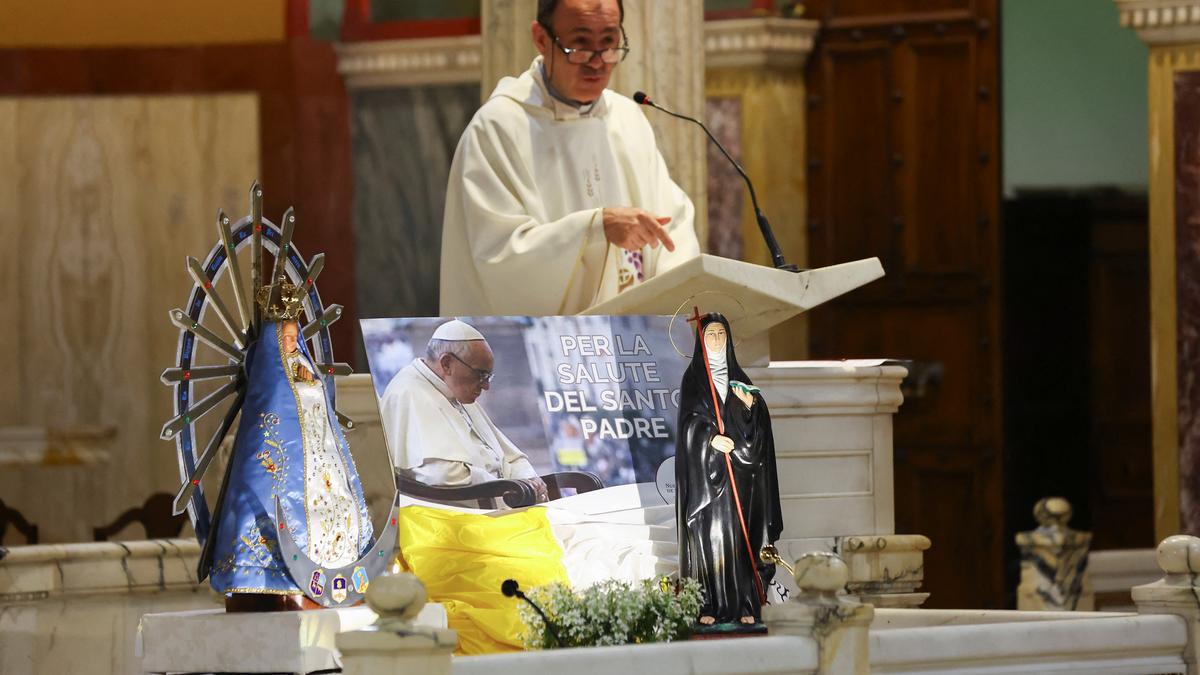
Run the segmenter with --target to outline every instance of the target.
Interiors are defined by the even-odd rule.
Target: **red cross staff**
[[[756,588],[760,603],[766,604],[766,597],[762,582],[757,569],[756,561],[741,507],[740,499],[734,478],[731,461],[729,453],[722,453],[724,457],[737,515],[751,564]],[[701,348],[701,355],[704,361],[714,408],[719,434],[724,437],[725,433],[720,404],[716,391],[703,334],[698,307],[694,305],[692,317],[687,320],[696,324],[697,335]]]

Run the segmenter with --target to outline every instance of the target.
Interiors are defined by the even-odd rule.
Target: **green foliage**
[[[528,596],[543,609],[557,632],[557,641],[535,610],[526,603],[520,603],[519,612],[526,629],[521,638],[528,649],[618,645],[679,640],[688,638],[700,608],[701,594],[698,582],[689,578],[677,583],[664,577],[632,583],[610,579],[577,593],[561,582],[535,588]]]

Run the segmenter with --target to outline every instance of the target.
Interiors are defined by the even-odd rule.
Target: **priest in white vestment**
[[[516,479],[529,481],[540,501],[546,501],[546,487],[524,453],[498,428],[477,401],[482,392],[488,390],[494,364],[494,356],[483,335],[473,327],[459,320],[452,320],[438,327],[428,345],[425,354],[398,372],[387,386],[381,399],[381,418],[394,468],[429,486],[466,486],[497,479]]]
[[[620,0],[538,0],[538,17],[531,27],[539,55],[522,76],[502,79],[463,133],[451,167],[444,214],[440,292],[441,315],[558,315],[578,313],[699,254],[692,201],[671,179],[649,124],[636,102],[606,88],[614,69],[629,49],[621,24],[624,9]]]

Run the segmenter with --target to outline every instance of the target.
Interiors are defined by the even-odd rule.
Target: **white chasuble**
[[[285,356],[298,400],[305,455],[304,460],[305,511],[308,517],[308,535],[307,554],[314,562],[327,567],[342,567],[358,559],[359,512],[354,492],[350,486],[349,475],[330,425],[330,418],[323,383],[315,377],[308,381],[295,377],[298,367],[303,367],[311,373],[316,372],[308,359],[297,351]]]
[[[423,361],[417,359],[396,374],[386,388],[380,402],[381,419],[394,468],[406,471],[422,483],[438,486],[456,486],[476,484],[500,478],[531,478],[538,476],[524,453],[504,435],[478,403],[464,404],[454,399],[449,389]]]
[[[671,179],[650,126],[639,106],[627,97],[608,90],[593,105],[579,109],[550,97],[542,80],[540,56],[521,77],[502,79],[488,101],[480,108],[461,137],[450,172],[444,216],[440,283],[441,315],[545,315],[574,314],[640,283],[638,271],[618,247],[610,245],[605,238],[601,210],[606,207],[637,207],[672,221],[665,226],[677,249],[671,253],[661,246],[641,249],[645,280],[699,254],[692,202]]]

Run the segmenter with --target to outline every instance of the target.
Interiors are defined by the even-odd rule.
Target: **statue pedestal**
[[[361,630],[376,621],[378,615],[369,608],[363,606],[354,608],[285,612],[230,614],[221,609],[144,615],[139,626],[138,637],[143,673],[190,672],[220,673],[235,672],[306,673],[340,668],[340,659],[335,642],[338,633]],[[416,625],[445,628],[447,621],[445,609],[439,604],[427,604],[417,618]]]
[[[907,369],[879,359],[875,360],[771,362],[769,366],[746,368],[747,373],[761,389],[771,412],[784,530],[777,547],[784,559],[796,559],[811,551],[836,551],[849,564],[849,591],[876,606],[919,607],[928,594],[915,592],[923,579],[923,551],[930,547],[929,539],[920,535],[895,535],[892,449],[892,418],[904,400],[899,387]],[[791,584],[787,575],[776,575],[782,583]]]

